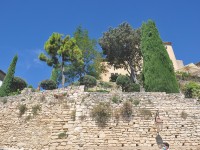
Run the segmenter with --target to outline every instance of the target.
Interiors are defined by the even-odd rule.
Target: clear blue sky
[[[6,72],[15,54],[19,56],[15,75],[23,78],[30,84],[37,88],[39,82],[50,77],[51,69],[45,63],[38,60],[38,54],[43,51],[44,43],[53,32],[57,32],[72,35],[78,25],[82,25],[83,28],[88,30],[91,38],[97,39],[101,37],[103,32],[107,31],[109,27],[115,27],[125,21],[131,24],[133,28],[137,28],[141,26],[141,24],[149,19],[151,19],[155,21],[163,41],[171,41],[173,44],[173,48],[177,59],[183,60],[184,64],[200,62],[200,0],[190,0],[169,0],[165,1],[157,0],[31,0],[0,0],[0,69]]]

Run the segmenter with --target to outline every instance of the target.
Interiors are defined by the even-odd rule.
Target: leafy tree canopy
[[[140,47],[140,29],[134,29],[127,23],[122,23],[116,28],[110,28],[107,32],[103,33],[103,37],[99,38],[99,43],[103,50],[103,54],[107,55],[106,56],[106,60],[110,63],[109,64],[114,66],[116,68],[122,68],[122,67],[126,69],[131,77],[132,81],[137,82],[136,76],[136,72],[141,70],[141,59],[142,59]]]
[[[74,63],[76,63],[80,65],[80,66],[83,64],[82,53],[76,42],[75,38],[70,38],[70,36],[68,35],[63,38],[63,35],[58,33],[53,33],[46,42],[44,47],[46,54],[45,53],[41,53],[38,58],[42,61],[46,62],[48,66],[53,66],[53,68],[60,68],[60,69],[62,76],[62,86],[64,86],[65,81],[64,70],[65,72],[64,68],[65,64],[70,65]]]

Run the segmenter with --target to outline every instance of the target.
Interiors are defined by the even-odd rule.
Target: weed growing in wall
[[[140,102],[140,100],[133,100],[133,104],[136,106],[138,106]]]
[[[79,117],[81,121],[85,120],[86,119],[86,115],[82,115]]]
[[[4,104],[8,103],[7,102],[7,99],[5,98],[4,98],[0,101]]]
[[[122,107],[121,108],[121,115],[124,120],[129,121],[130,121],[131,118],[133,113],[133,107],[131,102],[129,101],[125,101],[127,102],[124,102]]]
[[[71,113],[71,118],[74,122],[76,118],[76,110],[73,110]]]
[[[19,108],[19,117],[21,117],[27,110],[26,104],[20,104],[18,108]]]
[[[33,115],[37,115],[39,110],[40,112],[41,110],[41,106],[40,105],[36,105],[32,107],[32,111]]]
[[[91,116],[96,122],[98,126],[103,127],[104,127],[109,120],[111,116],[111,108],[109,103],[101,102],[99,104],[95,105],[91,111]]]
[[[120,109],[115,109],[113,115],[116,121],[116,123],[118,123],[120,118]]]
[[[63,139],[63,138],[67,137],[67,134],[64,132],[60,133],[59,132],[58,137],[59,139]]]
[[[144,116],[144,119],[148,119],[146,120],[150,119],[151,116],[152,118],[152,114],[150,110],[143,108],[139,110],[141,115]]]
[[[188,115],[186,112],[182,111],[181,114],[181,118],[185,119],[183,120],[187,119]]]
[[[44,102],[46,99],[45,95],[43,94],[41,95],[39,100],[42,102]]]
[[[119,97],[116,95],[114,95],[111,99],[113,103],[116,103],[117,104],[121,102]]]

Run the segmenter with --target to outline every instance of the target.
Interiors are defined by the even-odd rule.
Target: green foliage
[[[159,33],[154,22],[150,20],[146,23],[143,23],[142,28],[141,44],[141,48],[143,56],[143,80],[145,91],[150,92],[161,92],[174,93],[178,93],[179,91],[178,84],[176,79],[172,62],[170,59],[168,54],[159,35]]]
[[[134,100],[133,103],[135,106],[138,106],[140,102],[140,100]]]
[[[82,79],[81,81],[80,79],[80,82],[83,86],[84,84],[87,90],[88,87],[92,87],[96,85],[97,83],[96,78],[92,76],[88,75],[85,75]]]
[[[1,98],[1,102],[4,104],[8,103],[7,102],[7,98],[3,98],[2,100]]]
[[[26,104],[22,104],[20,105],[19,105],[18,109],[19,107],[19,117],[21,117],[27,110]]]
[[[33,86],[32,85],[28,85],[28,88],[32,88],[33,90]]]
[[[111,100],[112,100],[113,103],[117,103],[121,102],[119,97],[116,95],[114,95]]]
[[[196,76],[186,72],[176,72],[176,78],[179,80],[187,81],[200,82],[200,77],[198,76]]]
[[[59,139],[63,139],[63,138],[67,137],[67,134],[64,132],[60,133],[59,132],[58,137]]]
[[[40,84],[41,87],[46,90],[52,90],[57,88],[57,86],[55,82],[51,80],[43,80]]]
[[[100,81],[99,85],[103,88],[107,89],[108,88],[112,88],[113,86],[108,82]]]
[[[85,75],[89,75],[93,76],[98,79],[100,78],[101,68],[102,57],[100,53],[97,50],[97,44],[96,40],[92,39],[91,40],[88,34],[88,31],[84,29],[83,30],[81,26],[79,26],[74,33],[74,37],[78,46],[82,52],[83,56],[83,64],[82,66],[78,66],[75,68],[73,68],[73,72],[76,72],[76,76],[77,74],[78,78],[80,78]]]
[[[183,87],[184,94],[186,98],[199,98],[200,100],[200,85],[194,82],[188,82],[190,83],[186,84],[184,88]]]
[[[140,92],[140,85],[135,83],[130,83],[127,85],[126,92]]]
[[[125,101],[127,102],[124,102],[122,107],[121,110],[121,115],[124,120],[129,121],[130,121],[131,118],[133,113],[133,107],[131,102],[129,101]]]
[[[116,82],[117,77],[118,79],[119,74],[115,73],[116,74],[111,74],[110,78],[110,82]]]
[[[26,81],[19,77],[14,77],[12,82],[12,86],[11,91],[14,92],[18,92],[18,89],[20,91],[27,87],[27,85]]]
[[[186,112],[182,111],[181,114],[181,118],[185,119],[183,120],[187,119],[188,115]]]
[[[152,114],[150,110],[143,108],[141,110],[140,108],[140,113],[143,117],[144,115],[144,118],[148,120],[148,118],[149,120],[151,116],[152,118]]]
[[[59,73],[58,69],[54,68],[53,67],[52,72],[50,80],[54,81],[56,84],[57,86],[59,82],[58,81]]]
[[[41,106],[39,105],[35,105],[32,107],[32,111],[33,115],[37,115],[39,110],[40,112],[41,110]]]
[[[98,126],[103,127],[104,127],[109,120],[111,116],[111,108],[109,104],[107,103],[100,102],[99,104],[95,105],[91,111],[91,116],[96,122]]]
[[[123,75],[119,75],[116,81],[116,84],[121,86],[122,87],[122,91],[125,91],[123,92],[127,91],[128,86],[131,82],[130,78],[127,76]]]
[[[10,66],[6,75],[3,81],[3,83],[1,87],[0,88],[0,97],[7,96],[12,92],[12,84],[14,77],[16,64],[18,59],[18,56],[17,55],[15,56],[14,57],[11,64],[10,65]]]
[[[78,66],[82,66],[83,62],[82,57],[82,52],[79,48],[76,43],[76,41],[74,38],[70,38],[70,37],[68,34],[66,37],[62,38],[62,35],[58,33],[53,33],[46,42],[44,48],[47,55],[46,55],[43,53],[40,54],[39,57],[40,60],[46,62],[48,66],[53,66],[53,68],[60,68],[61,71],[62,85],[64,88],[65,78],[64,74],[65,70],[65,66],[69,66],[73,64],[74,63],[78,65]]]
[[[71,113],[71,118],[74,122],[76,118],[76,110],[73,110]]]
[[[103,37],[99,38],[99,43],[103,50],[103,54],[107,55],[106,56],[106,60],[117,69],[119,68],[123,68],[127,70],[132,81],[137,82],[136,76],[136,72],[140,70],[141,68],[141,63],[142,57],[140,47],[140,29],[136,30],[135,30],[127,23],[122,23],[116,28],[109,28],[108,32],[103,33]]]

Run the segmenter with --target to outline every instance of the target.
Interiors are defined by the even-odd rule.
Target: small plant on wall
[[[140,102],[140,100],[133,100],[133,104],[136,106],[138,106]]]
[[[185,119],[183,120],[187,119],[188,115],[186,112],[182,111],[181,114],[181,118]]]
[[[64,132],[60,133],[59,132],[58,137],[59,139],[63,139],[63,138],[67,137],[67,134]]]
[[[33,115],[37,115],[39,113],[37,112],[41,110],[41,106],[40,105],[36,105],[32,107],[32,111]]]
[[[116,104],[121,102],[119,97],[116,95],[114,95],[111,99],[113,103],[117,103]]]
[[[103,127],[104,127],[109,120],[111,116],[111,108],[109,103],[101,102],[99,104],[95,105],[91,111],[91,116],[96,122],[98,126]]]
[[[121,115],[124,120],[129,121],[130,121],[133,113],[133,107],[131,102],[129,101],[125,101],[127,102],[124,102],[122,107],[121,110]]]
[[[71,113],[71,118],[74,122],[76,119],[76,110],[73,110]]]
[[[145,117],[143,118],[147,120],[150,119],[151,116],[152,118],[152,114],[150,110],[143,108],[141,109],[140,110],[140,114]]]
[[[22,104],[18,106],[19,112],[19,117],[21,117],[27,110],[26,104]]]

